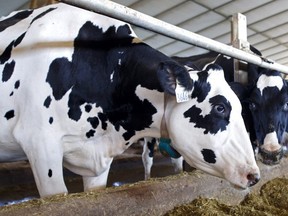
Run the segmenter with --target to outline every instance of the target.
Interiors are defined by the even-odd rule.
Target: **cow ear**
[[[254,86],[256,83],[260,75],[260,67],[254,64],[250,63],[247,64],[248,80],[248,85],[250,86]],[[254,47],[255,46],[250,45],[250,49],[252,52],[260,57],[262,56],[262,54],[259,50]]]
[[[248,85],[250,86],[254,86],[256,83],[260,75],[259,66],[249,63],[248,63],[247,67],[248,77]]]
[[[186,67],[185,67],[174,61],[167,61],[160,63],[157,73],[158,77],[158,78],[162,87],[164,91],[172,95],[175,95],[176,84],[177,84],[184,88],[185,91],[191,91],[193,87],[193,81],[190,77]]]

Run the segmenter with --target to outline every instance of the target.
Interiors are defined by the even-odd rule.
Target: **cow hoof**
[[[261,148],[259,150],[259,160],[263,163],[267,165],[275,165],[280,163],[280,161],[284,154],[284,152],[283,148],[281,148],[277,151],[275,151],[271,152]]]

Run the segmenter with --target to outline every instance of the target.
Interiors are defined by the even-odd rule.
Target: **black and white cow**
[[[250,90],[249,96],[246,101],[247,101],[252,115],[254,127],[258,145],[260,146],[259,151],[259,158],[266,164],[277,164],[283,156],[284,152],[287,151],[285,141],[286,134],[288,129],[287,125],[288,115],[288,86],[286,81],[281,76],[280,72],[263,68],[250,64],[248,66],[248,70],[251,75],[248,77],[251,77],[249,81],[252,87]]]
[[[173,57],[174,60],[187,65],[192,64],[201,69],[213,62],[221,66],[224,71],[226,81],[230,82],[232,88],[238,96],[242,103],[243,107],[243,117],[247,128],[250,134],[251,141],[259,147],[259,158],[263,163],[271,165],[279,163],[281,158],[283,157],[283,147],[287,149],[285,142],[285,133],[288,129],[287,125],[288,113],[288,87],[286,82],[281,76],[280,72],[259,67],[253,64],[248,63],[246,69],[248,73],[248,82],[245,86],[235,82],[233,73],[234,67],[233,58],[214,52],[205,53],[205,54],[186,57]],[[262,55],[255,47],[250,46],[251,51],[260,56]]]
[[[71,171],[83,176],[84,191],[105,187],[110,166],[114,157],[120,154],[134,142],[143,137],[159,137],[163,134],[169,134],[174,147],[191,166],[226,179],[237,187],[244,188],[255,184],[260,178],[259,172],[241,114],[241,106],[240,101],[224,79],[223,71],[216,65],[211,65],[201,72],[185,67],[142,42],[137,38],[129,25],[111,18],[61,3],[32,10],[16,12],[1,20],[0,25],[1,35],[0,70],[2,74],[0,89],[1,99],[0,104],[0,162],[7,162],[28,159],[31,165],[35,180],[41,197],[68,192],[63,177],[63,165]]]

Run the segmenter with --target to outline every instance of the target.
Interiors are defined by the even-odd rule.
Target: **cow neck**
[[[160,137],[162,138],[169,139],[169,131],[168,133],[165,117],[165,112],[167,103],[168,95],[168,94],[164,92],[164,103],[163,103],[164,105],[163,114],[160,127]]]
[[[160,151],[164,156],[168,156],[174,158],[179,158],[181,155],[171,146],[171,142],[167,128],[165,117],[165,111],[169,95],[166,93],[164,93],[164,100],[163,104],[164,104],[163,114],[160,127],[160,136],[159,145],[158,147]]]

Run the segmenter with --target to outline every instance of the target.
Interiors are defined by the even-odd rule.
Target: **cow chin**
[[[254,186],[260,179],[260,176],[257,174],[252,174],[250,177],[250,173],[249,175],[248,173],[247,180],[246,179],[244,180],[243,178],[243,182],[248,182],[245,184],[240,184],[242,185],[231,183],[230,181],[231,186],[236,189],[239,190],[245,190],[250,187]]]
[[[252,164],[249,165],[233,167],[235,168],[231,167],[227,170],[224,171],[224,178],[227,179],[234,188],[240,190],[244,190],[248,188],[257,184],[260,179],[260,171],[258,167],[259,166],[255,166]]]
[[[231,183],[231,185],[234,189],[239,190],[245,190],[249,187],[245,187],[237,185]]]
[[[238,190],[244,190],[256,184],[260,179],[260,172],[258,166],[248,165],[244,167],[237,168],[235,167],[231,167],[225,170],[213,167],[199,161],[198,162],[186,160],[184,155],[184,157],[185,161],[193,167],[194,167],[203,171],[211,175],[224,179],[228,181],[232,187]]]
[[[238,182],[239,178],[237,175],[232,178],[234,179],[230,179],[226,178],[230,183],[232,187],[238,190],[245,190],[250,187],[254,186],[260,179],[260,178],[259,174],[255,173],[256,174],[248,174],[247,176],[241,177],[240,178],[240,182]],[[232,180],[237,180],[237,183],[236,183]],[[235,179],[236,178],[238,179]]]

